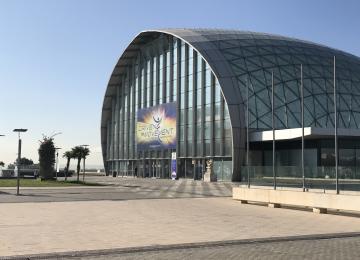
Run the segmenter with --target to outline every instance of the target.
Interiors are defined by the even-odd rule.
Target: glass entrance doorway
[[[205,160],[203,159],[179,158],[178,163],[178,177],[180,178],[184,178],[198,180],[202,180],[205,169],[204,164]]]
[[[144,169],[144,177],[151,178],[169,178],[170,176],[170,163],[169,159],[147,159],[145,160]]]

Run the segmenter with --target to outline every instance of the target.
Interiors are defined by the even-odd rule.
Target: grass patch
[[[73,180],[69,181],[44,180],[38,179],[20,179],[20,187],[56,187],[77,186],[105,186],[104,184],[94,183],[84,182],[80,181],[78,182]],[[0,179],[0,187],[16,187],[17,185],[17,180],[15,179]]]

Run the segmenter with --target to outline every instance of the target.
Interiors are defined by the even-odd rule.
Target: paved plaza
[[[16,188],[0,188],[0,202],[49,202],[72,201],[116,200],[152,199],[181,198],[219,197],[228,197],[232,196],[232,188],[233,184],[229,183],[205,183],[200,181],[186,180],[187,179],[175,181],[160,179],[125,178],[119,177],[115,178],[103,176],[92,176],[87,178],[88,182],[101,184],[109,186],[54,187],[48,188],[43,187],[29,188],[21,188],[21,196],[14,196],[16,193]]]
[[[353,214],[342,215],[336,214],[318,215],[306,210],[280,209],[248,204],[241,204],[230,197],[232,184],[195,182],[187,180],[180,181],[131,179],[103,177],[93,177],[96,182],[107,182],[111,186],[97,187],[78,187],[50,189],[22,189],[23,196],[15,197],[12,189],[0,189],[0,256],[12,256],[37,255],[29,259],[63,258],[84,259],[247,259],[255,258],[272,259],[284,258],[311,259],[337,258],[357,259],[360,252],[360,216]]]

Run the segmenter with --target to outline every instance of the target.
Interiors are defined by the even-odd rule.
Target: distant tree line
[[[55,150],[56,151],[53,138],[51,137],[43,136],[43,138],[40,142],[39,153],[40,175],[42,179],[54,179]],[[69,151],[64,152],[63,157],[67,159],[67,161],[64,173],[66,182],[68,176],[71,159],[77,159],[77,170],[76,168],[77,176],[77,181],[79,181],[80,167],[81,159],[85,160],[88,155],[90,154],[90,150],[86,147],[82,146],[75,146]]]
[[[75,146],[69,151],[64,152],[63,157],[67,159],[67,162],[65,170],[65,180],[67,180],[67,176],[69,171],[70,163],[71,159],[76,159],[77,161],[77,166],[76,170],[77,174],[77,181],[79,181],[80,168],[80,164],[82,159],[85,160],[88,155],[90,154],[90,150],[86,147],[82,146]]]
[[[29,159],[25,157],[22,157],[20,160],[20,164],[24,166],[31,166],[35,165],[33,161],[34,160]],[[10,169],[14,169],[16,164],[16,161],[13,163],[8,164],[8,167],[6,168]]]
[[[39,141],[40,145],[38,150],[39,158],[39,174],[42,180],[49,180],[54,179],[55,175],[56,169],[54,168],[56,160],[56,151],[54,142],[54,138],[51,136],[49,137],[43,134],[43,138]],[[70,163],[73,158],[77,161],[76,173],[77,171],[77,181],[79,181],[80,170],[80,166],[81,160],[85,160],[88,155],[90,154],[90,150],[86,147],[82,146],[74,146],[71,150],[64,152],[63,157],[67,159],[65,170],[64,168],[65,180],[66,181],[69,173]],[[34,161],[25,157],[20,158],[20,165],[25,166],[35,166]],[[15,169],[16,162],[12,163],[14,164],[9,164],[8,167],[10,169]],[[0,160],[0,167],[4,167],[5,163]]]

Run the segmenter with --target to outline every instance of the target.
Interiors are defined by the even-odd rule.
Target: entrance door
[[[155,160],[151,160],[151,176],[153,179],[156,175],[156,161]]]
[[[144,175],[145,178],[147,178],[151,177],[152,170],[151,161],[149,160],[145,160]]]
[[[155,164],[155,168],[156,176],[154,177],[159,178],[161,177],[161,169],[162,171],[161,165],[161,161],[163,160],[156,160]]]
[[[170,160],[166,159],[165,159],[163,160],[162,161],[162,178],[166,179],[170,178]]]
[[[196,160],[195,176],[196,179],[198,180],[202,180],[203,178],[203,164],[202,160]]]

